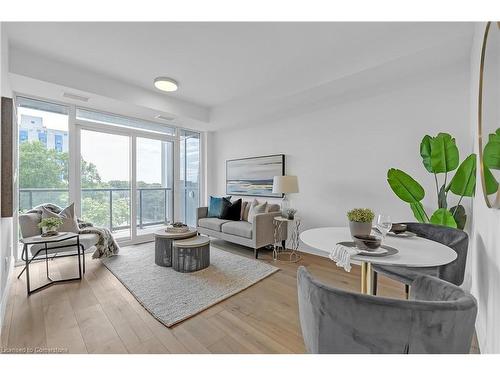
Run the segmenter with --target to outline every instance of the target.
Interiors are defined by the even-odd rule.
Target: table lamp
[[[273,181],[273,186],[272,193],[276,193],[283,194],[281,205],[282,215],[285,216],[288,209],[290,208],[287,194],[294,193],[299,193],[298,180],[297,176],[274,176]]]

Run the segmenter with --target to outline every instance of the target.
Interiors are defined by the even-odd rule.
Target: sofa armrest
[[[204,218],[206,218],[208,215],[208,207],[198,207],[197,209],[196,224],[198,227],[198,223],[199,219]]]
[[[257,249],[264,246],[269,245],[274,243],[274,223],[273,221],[274,217],[281,215],[281,212],[271,212],[269,213],[264,213],[255,215],[253,223],[252,233],[255,240],[255,245]],[[281,226],[281,231],[279,240],[285,240],[287,237],[287,229],[286,225]]]

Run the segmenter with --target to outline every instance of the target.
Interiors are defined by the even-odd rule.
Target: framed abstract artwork
[[[282,198],[282,193],[272,193],[273,181],[273,176],[283,176],[285,173],[285,154],[272,155],[248,158],[228,160],[226,162],[226,194],[233,195],[271,197]]]

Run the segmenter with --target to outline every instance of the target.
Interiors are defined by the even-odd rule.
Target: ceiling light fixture
[[[154,85],[157,89],[168,92],[172,92],[177,91],[178,87],[178,83],[173,79],[168,77],[157,77],[154,81]]]

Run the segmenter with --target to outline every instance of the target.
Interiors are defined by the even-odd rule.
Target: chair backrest
[[[477,311],[477,304],[473,296],[454,285],[436,278],[424,275],[417,278],[412,285],[412,300],[400,300],[360,294],[332,288],[314,280],[305,267],[298,267],[298,296],[301,327],[306,349],[311,353],[469,353]]]
[[[457,254],[457,259],[454,261],[446,265],[440,266],[438,270],[438,277],[456,285],[460,285],[463,283],[465,271],[469,239],[467,233],[461,230],[453,228],[437,225],[422,223],[406,223],[408,230],[416,234],[420,237],[441,243],[453,249]]]

